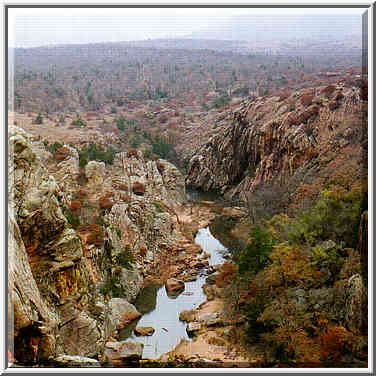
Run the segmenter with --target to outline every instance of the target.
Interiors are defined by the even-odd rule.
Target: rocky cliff
[[[41,141],[12,125],[9,129],[9,189],[9,268],[8,275],[10,328],[9,339],[14,345],[14,356],[18,361],[26,363],[55,361],[66,355],[102,359],[106,343],[110,337],[115,335],[118,328],[114,314],[120,315],[119,319],[123,324],[136,317],[133,306],[128,303],[135,299],[143,284],[143,276],[152,274],[158,276],[169,261],[162,262],[176,246],[175,242],[187,240],[178,228],[179,219],[176,210],[184,199],[184,178],[174,166],[163,160],[145,162],[141,153],[121,153],[116,157],[114,165],[110,167],[101,162],[91,161],[84,169],[80,168],[77,150],[65,145],[57,158],[47,153]],[[122,300],[118,305],[113,298]],[[50,173],[45,166],[45,162],[49,167]]]
[[[61,203],[62,197],[56,181],[48,172],[31,146],[30,137],[21,128],[9,127],[9,143],[10,157],[9,162],[10,244],[9,248],[10,268],[9,289],[14,310],[15,344],[15,358],[25,361],[47,360],[55,357],[56,353],[67,353],[94,356],[100,351],[102,332],[101,325],[87,315],[85,301],[93,295],[89,271],[83,255],[81,239],[71,227],[62,212]],[[72,341],[76,346],[70,348]]]
[[[295,184],[295,191],[298,185],[312,183],[314,179],[326,179],[337,172],[338,166],[347,166],[353,175],[353,182],[364,172],[362,143],[366,143],[367,130],[365,120],[367,103],[362,103],[360,89],[356,87],[346,87],[341,84],[318,87],[249,99],[243,102],[232,114],[232,120],[222,125],[211,138],[197,149],[189,162],[187,183],[205,190],[219,190],[229,198],[239,198],[244,201],[262,186],[273,182],[280,186]]]

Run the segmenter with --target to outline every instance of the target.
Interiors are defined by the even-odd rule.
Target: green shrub
[[[144,150],[143,154],[146,159],[149,159],[150,158],[152,154],[152,150],[148,149],[146,150]]]
[[[289,234],[290,242],[302,245],[305,244],[314,245],[321,241],[330,239],[336,242],[344,242],[346,246],[354,248],[357,244],[358,228],[362,202],[361,193],[357,190],[351,190],[338,194],[336,186],[331,189],[322,190],[319,199],[314,207],[300,214],[292,224],[290,233]]]
[[[132,252],[132,251],[129,245],[127,245],[122,251],[117,254],[116,254],[114,262],[115,262],[115,264],[127,269],[131,268],[133,261],[134,263],[134,258]]]
[[[160,202],[156,201],[154,201],[153,204],[159,213],[163,212],[165,211],[161,205]]]
[[[77,119],[72,120],[72,123],[71,124],[75,126],[82,126],[80,127],[86,126],[86,124],[81,118],[78,114],[76,118]]]
[[[108,224],[107,223],[104,219],[102,211],[100,215],[96,218],[95,223],[98,225],[105,227],[107,227]]]
[[[87,164],[89,162],[88,155],[85,151],[83,151],[79,153],[79,166],[80,168],[84,168]]]
[[[136,134],[132,139],[131,143],[130,144],[131,148],[135,148],[136,149],[143,143],[144,139],[140,134]]]
[[[66,218],[68,222],[72,227],[73,229],[77,229],[80,224],[80,220],[78,215],[74,214],[70,209],[66,209],[63,214]]]
[[[237,262],[238,266],[238,270],[240,274],[255,274],[264,268],[270,262],[269,255],[273,248],[273,239],[268,232],[263,230],[258,226],[256,226],[251,229],[250,236],[250,243],[246,247],[244,251],[239,255]]]
[[[230,103],[230,97],[226,94],[224,94],[214,99],[212,103],[212,107],[215,108],[219,108],[224,106]]]
[[[45,139],[44,144],[47,150],[51,152],[54,156],[56,153],[56,151],[64,146],[63,144],[59,142],[55,142],[54,144],[48,144],[50,143],[46,140]]]
[[[101,146],[91,142],[89,145],[84,147],[79,153],[79,163],[80,167],[84,167],[89,161],[93,160],[105,162],[107,164],[112,164],[116,153],[114,149],[110,146],[105,151]]]
[[[254,342],[258,342],[261,334],[266,332],[269,328],[262,322],[258,321],[258,317],[263,313],[267,300],[266,296],[263,294],[258,294],[252,301],[252,302],[245,307],[243,311],[246,316],[247,320],[247,325],[245,333],[246,340],[250,343]]]
[[[121,297],[123,292],[120,283],[120,276],[115,274],[114,274],[108,276],[100,289],[100,293],[103,295],[110,295],[113,297]]]
[[[117,112],[117,111],[116,107],[112,107],[111,109],[111,113],[114,114],[118,113]]]
[[[36,118],[34,122],[36,123],[34,124],[38,124],[38,125],[43,123],[43,118],[41,113],[39,113]]]
[[[235,96],[238,96],[245,97],[249,95],[249,87],[241,87],[236,89],[231,93]]]
[[[126,127],[126,123],[125,118],[121,115],[120,117],[116,119],[116,124],[117,128],[121,131],[124,131]]]
[[[164,139],[161,137],[157,136],[153,139],[149,139],[152,145],[152,153],[153,153],[164,159],[174,159],[176,153],[172,144],[170,144]]]

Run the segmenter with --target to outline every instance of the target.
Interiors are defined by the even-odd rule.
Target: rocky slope
[[[326,179],[337,170],[338,166],[349,166],[353,175],[353,182],[363,173],[364,151],[361,145],[366,143],[367,131],[365,120],[367,104],[363,102],[364,92],[358,87],[352,87],[340,84],[305,89],[295,92],[288,92],[245,100],[232,114],[232,119],[221,126],[211,138],[198,148],[189,162],[187,183],[205,190],[219,190],[229,198],[239,198],[244,201],[265,183],[277,182],[280,186],[296,184],[289,189],[295,189],[302,184],[311,184],[314,179],[322,178]]]
[[[15,333],[15,358],[25,361],[47,360],[55,357],[56,353],[67,352],[77,354],[78,346],[80,355],[93,356],[97,354],[101,345],[103,327],[83,309],[84,301],[93,296],[89,270],[83,256],[82,244],[79,236],[69,225],[61,210],[62,197],[54,178],[50,176],[32,147],[28,136],[21,128],[9,127],[9,144],[10,156],[9,165],[10,239],[14,239],[9,246],[10,268],[9,290],[11,295],[10,303],[13,304]]]
[[[193,234],[200,221],[192,219],[182,205],[185,189],[183,176],[173,165],[163,160],[146,161],[140,152],[132,151],[117,154],[113,165],[106,165],[102,162],[92,161],[81,169],[76,149],[65,144],[54,157],[47,151],[39,138],[28,134],[21,128],[10,126],[9,131],[9,308],[9,316],[13,322],[14,334],[10,328],[9,338],[14,347],[11,351],[17,361],[22,363],[59,362],[64,364],[74,362],[87,364],[87,358],[120,361],[134,356],[132,343],[116,343],[117,331],[140,315],[131,303],[147,280],[154,277],[162,281],[183,271],[185,262],[196,257],[200,250],[193,243]],[[180,268],[174,266],[181,250],[187,251]],[[121,348],[120,356],[113,348]]]

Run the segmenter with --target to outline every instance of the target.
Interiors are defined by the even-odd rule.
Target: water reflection
[[[141,291],[136,300],[134,304],[139,312],[142,314],[148,313],[152,311],[156,308],[157,300],[157,293],[161,285],[154,284],[150,284]]]

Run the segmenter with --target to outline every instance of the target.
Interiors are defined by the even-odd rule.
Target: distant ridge
[[[361,36],[362,24],[362,17],[349,15],[254,15],[249,15],[245,16],[230,17],[229,21],[223,21],[222,26],[192,33],[189,37],[194,38],[253,41],[254,40],[269,40],[276,39],[280,40],[305,39],[343,39],[350,36]]]

